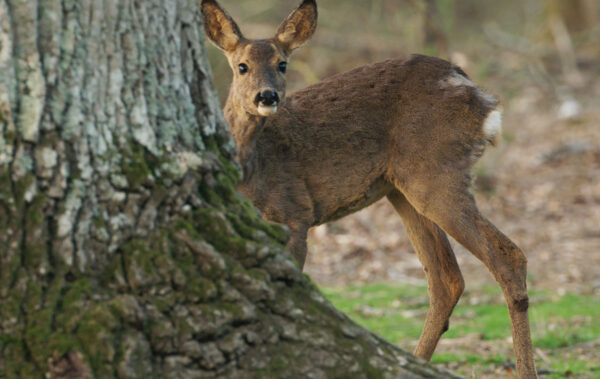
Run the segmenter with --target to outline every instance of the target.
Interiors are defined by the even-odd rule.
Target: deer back
[[[266,119],[262,132],[257,136],[252,157],[252,166],[240,188],[274,221],[284,222],[287,214],[301,215],[312,218],[312,225],[323,223],[355,211],[386,195],[392,188],[392,170],[396,180],[409,181],[411,176],[428,172],[439,172],[440,167],[467,172],[492,137],[483,129],[484,121],[497,104],[496,100],[480,91],[460,68],[440,59],[419,55],[402,60],[390,60],[358,68],[332,77],[288,96],[280,111]]]

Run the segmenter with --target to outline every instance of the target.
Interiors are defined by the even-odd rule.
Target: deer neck
[[[267,117],[252,115],[244,111],[241,105],[237,104],[234,99],[230,96],[227,101],[223,111],[236,144],[237,150],[237,154],[236,158],[242,167],[245,180],[251,175],[253,165],[253,161],[257,137],[259,136],[262,131]]]

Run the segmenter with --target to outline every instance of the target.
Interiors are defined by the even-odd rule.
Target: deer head
[[[317,8],[315,0],[306,0],[282,22],[273,38],[252,40],[245,38],[236,23],[227,12],[223,10],[215,0],[202,0],[201,8],[205,21],[205,28],[206,34],[211,41],[225,53],[233,73],[233,79],[228,101],[233,102],[236,107],[251,115],[266,117],[275,113],[285,97],[287,64],[292,51],[301,46],[310,38],[316,29],[317,19]]]

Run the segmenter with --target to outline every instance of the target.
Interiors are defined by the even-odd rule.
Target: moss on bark
[[[0,2],[0,40],[12,43],[10,52],[0,55],[0,87],[10,95],[0,95],[0,210],[0,377],[280,377],[451,377],[448,373],[433,369],[359,327],[332,307],[297,267],[284,247],[288,237],[287,229],[263,221],[249,201],[234,191],[241,174],[233,160],[232,143],[216,100],[205,55],[201,19],[196,0],[106,1],[102,2],[55,0],[38,2],[12,1]]]

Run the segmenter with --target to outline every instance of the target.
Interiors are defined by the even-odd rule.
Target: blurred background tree
[[[492,1],[460,0],[376,0],[372,1],[350,0],[346,1],[320,0],[319,5],[320,15],[318,31],[309,46],[299,51],[292,59],[290,78],[290,90],[302,88],[327,76],[364,64],[412,53],[424,53],[449,59],[462,66],[477,80],[491,77],[517,76],[523,73],[530,76],[532,60],[541,60],[552,75],[563,54],[578,53],[579,64],[590,64],[600,53],[598,23],[600,19],[600,10],[596,0],[522,0]],[[295,3],[272,0],[257,2],[246,0],[223,0],[223,4],[241,24],[242,31],[255,38],[272,36],[277,23]],[[220,54],[211,47],[209,54],[215,73],[215,80],[221,99],[226,97],[230,74],[227,64]],[[566,37],[556,33],[556,24],[563,25],[573,45],[573,51],[556,50],[556,39]],[[503,54],[511,52],[515,54],[506,63]],[[501,87],[499,93],[511,92]]]

